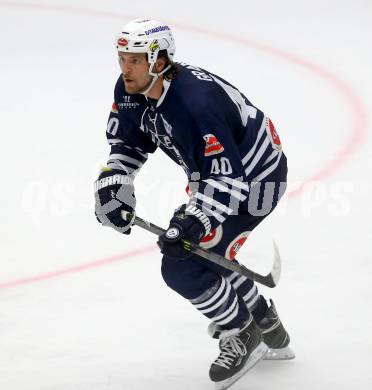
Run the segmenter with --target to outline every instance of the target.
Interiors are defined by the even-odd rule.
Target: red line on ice
[[[9,288],[41,281],[70,274],[97,268],[98,267],[104,266],[120,261],[139,256],[143,255],[156,249],[156,246],[152,245],[133,250],[128,252],[123,253],[110,257],[79,265],[50,272],[20,279],[2,283],[0,283],[0,289]]]
[[[303,67],[330,83],[347,102],[353,114],[353,121],[352,130],[347,141],[332,157],[324,166],[303,181],[301,187],[289,192],[288,197],[292,198],[299,195],[306,184],[312,181],[321,180],[330,176],[351,159],[366,136],[368,123],[367,116],[367,111],[362,101],[349,85],[341,79],[324,68],[305,59],[271,46],[252,41],[246,38],[233,35],[185,25],[175,22],[168,21],[168,23],[181,29],[222,39],[249,46],[257,50],[267,52],[290,63]],[[0,289],[18,286],[32,283],[68,274],[79,272],[137,256],[155,250],[156,246],[151,246],[137,249],[133,251],[78,266],[8,282],[0,283]],[[136,18],[133,15],[84,9],[67,6],[50,5],[37,3],[30,4],[18,2],[14,2],[0,1],[0,5],[28,9],[36,9],[46,11],[53,11],[71,13],[81,15],[112,18],[124,20]]]

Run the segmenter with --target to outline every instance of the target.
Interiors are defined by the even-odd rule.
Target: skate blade
[[[264,360],[290,360],[295,358],[295,354],[294,353],[289,346],[284,348],[278,349],[270,349],[269,347],[267,354],[265,355]]]
[[[261,360],[263,359],[265,355],[268,351],[268,347],[265,343],[261,342],[251,354],[244,366],[240,371],[230,378],[219,382],[215,382],[215,390],[224,390],[228,388],[232,385],[239,379],[248,371]]]

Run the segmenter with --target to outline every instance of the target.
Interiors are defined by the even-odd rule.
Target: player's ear
[[[161,58],[158,58],[155,64],[155,69],[157,73],[159,73],[163,70],[166,65],[166,61],[163,57],[159,57]]]

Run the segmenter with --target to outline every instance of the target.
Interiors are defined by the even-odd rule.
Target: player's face
[[[144,53],[123,53],[119,52],[119,62],[123,76],[126,91],[130,94],[140,93],[146,90],[150,84],[152,80],[148,73],[149,68],[149,64]]]

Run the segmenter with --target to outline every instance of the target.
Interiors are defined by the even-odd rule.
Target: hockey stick
[[[272,268],[269,274],[265,275],[265,276],[254,272],[236,261],[232,261],[218,254],[203,248],[197,245],[189,243],[191,247],[191,252],[225,268],[235,272],[268,287],[272,288],[276,286],[280,278],[281,272],[281,260],[278,248],[275,242],[273,242],[274,248],[274,260]],[[158,226],[152,223],[135,216],[133,224],[138,226],[159,236],[165,232],[165,230]],[[126,220],[131,220],[132,215],[122,210],[122,217]]]

